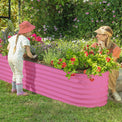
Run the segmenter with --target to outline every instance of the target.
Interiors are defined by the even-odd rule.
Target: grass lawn
[[[33,92],[27,91],[31,94],[28,96],[17,96],[16,94],[12,94],[11,91],[11,84],[8,83],[0,80],[0,122],[122,122],[122,104],[113,102],[114,101],[108,101],[107,105],[106,105],[102,107],[92,108],[78,107],[70,105],[54,100],[51,99],[41,95],[32,93]]]

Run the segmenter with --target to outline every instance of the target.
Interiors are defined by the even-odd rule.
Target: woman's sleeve
[[[118,47],[116,47],[113,51],[113,52],[112,56],[118,58],[119,58],[121,51],[122,50]]]

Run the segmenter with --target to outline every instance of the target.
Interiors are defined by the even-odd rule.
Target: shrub
[[[56,68],[64,70],[65,73],[66,71],[66,76],[69,78],[75,75],[75,73],[79,73],[79,72],[87,74],[90,79],[91,77],[91,75],[100,75],[105,72],[107,71],[111,71],[111,69],[117,69],[119,68],[119,64],[114,62],[112,57],[111,55],[107,55],[108,50],[104,49],[103,48],[102,52],[99,52],[99,47],[94,48],[87,44],[87,46],[85,46],[79,51],[75,51],[71,49],[67,50],[66,55],[66,57],[59,58],[55,57],[51,62],[52,65]]]
[[[26,19],[30,21],[35,25],[36,25],[36,33],[40,34],[41,36],[46,37],[60,38],[64,37],[67,39],[71,40],[75,39],[88,38],[94,37],[94,35],[93,31],[99,27],[103,25],[107,25],[111,26],[114,32],[114,37],[118,37],[121,38],[121,23],[122,19],[121,17],[122,11],[121,0],[109,0],[105,1],[101,0],[89,0],[89,2],[83,2],[83,0],[60,0],[62,1],[54,0],[42,0],[44,1],[39,0],[31,1],[27,0],[23,0],[24,4],[22,4],[22,14],[23,12],[22,20]]]
[[[19,19],[20,19],[18,16],[19,12],[18,14],[19,10],[18,12],[18,1],[16,0],[11,0],[11,18],[10,18],[13,23],[14,27],[14,28],[18,28],[19,23]],[[7,16],[8,18],[9,14],[8,16],[9,5],[9,1],[7,0],[0,0],[0,8],[1,8],[0,12],[0,16]],[[8,24],[8,19],[4,18],[0,18],[0,30],[5,30]]]

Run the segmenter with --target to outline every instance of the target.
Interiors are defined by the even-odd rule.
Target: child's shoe
[[[20,96],[20,95],[25,96],[29,95],[29,94],[23,91],[23,84],[18,84],[16,85],[17,89],[17,95]]]
[[[19,95],[24,96],[26,96],[30,95],[26,92],[21,92],[23,93],[17,93],[17,96],[21,96]]]

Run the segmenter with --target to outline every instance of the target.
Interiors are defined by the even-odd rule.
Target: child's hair
[[[17,41],[18,41],[19,34],[17,34],[16,41],[15,42],[15,46],[13,50],[13,54],[15,54],[16,50]]]

